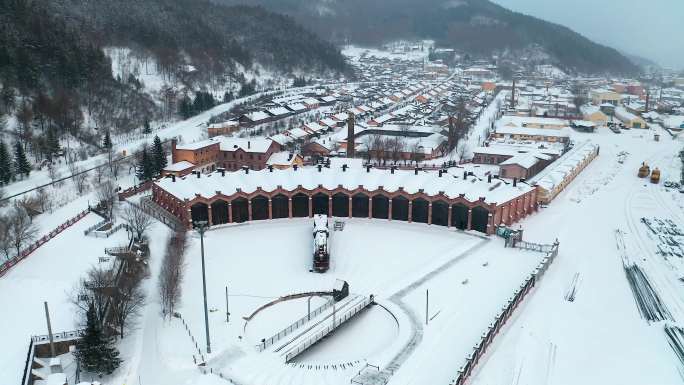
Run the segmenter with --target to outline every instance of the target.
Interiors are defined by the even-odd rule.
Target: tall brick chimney
[[[176,152],[177,140],[176,138],[172,138],[171,141],[171,147],[172,163],[177,163],[176,156]]]
[[[355,158],[355,147],[354,136],[355,118],[354,114],[350,112],[348,116],[347,123],[348,132],[347,135],[347,158]]]

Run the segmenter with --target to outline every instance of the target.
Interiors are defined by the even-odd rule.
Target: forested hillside
[[[316,73],[325,71],[342,72],[347,70],[345,62],[337,49],[297,24],[291,18],[276,14],[259,7],[239,6],[228,7],[202,0],[121,0],[117,1],[101,0],[51,0],[51,8],[64,17],[75,18],[85,32],[101,45],[132,46],[151,52],[162,65],[171,69],[183,64],[191,64],[201,70],[219,72],[237,62],[245,67],[255,63],[284,72],[299,70]]]
[[[550,57],[550,62],[570,72],[630,74],[638,71],[636,66],[614,49],[597,44],[565,27],[511,11],[486,0],[254,0],[214,0],[229,4],[257,3],[275,11],[289,14],[299,21],[305,23],[322,37],[338,43],[349,42],[360,44],[379,44],[399,39],[422,38],[435,40],[439,46],[459,49],[467,53],[488,55],[492,53],[518,55],[524,51],[529,52],[529,48],[540,49]]]
[[[178,111],[183,101],[210,93],[221,97],[225,91],[254,90],[255,83],[244,75],[248,71],[253,79],[261,70],[282,77],[304,74],[333,76],[350,72],[338,49],[297,24],[292,18],[276,14],[259,7],[220,5],[202,0],[0,0],[0,131],[6,143],[18,141],[38,162],[57,153],[59,141],[67,135],[89,145],[92,152],[101,146],[102,132],[125,133],[140,128],[159,118],[163,107],[166,117]],[[133,73],[113,75],[114,66],[111,58],[112,46],[146,62],[151,62],[159,76],[156,92],[150,92]]]

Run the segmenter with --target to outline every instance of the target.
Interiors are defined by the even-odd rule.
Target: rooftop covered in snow
[[[318,171],[317,167],[303,167],[298,169],[249,171],[226,172],[224,177],[220,172],[204,175],[199,178],[194,176],[174,179],[162,179],[156,182],[157,185],[180,200],[193,200],[198,194],[206,199],[216,196],[219,191],[224,195],[232,195],[239,191],[249,194],[261,189],[268,192],[273,191],[280,187],[291,192],[300,186],[310,191],[321,186],[326,189],[331,190],[341,187],[347,190],[355,190],[361,186],[368,191],[374,191],[381,188],[385,191],[392,192],[398,191],[400,187],[408,194],[422,192],[433,197],[442,193],[449,198],[457,198],[463,193],[466,200],[473,202],[483,197],[486,203],[505,203],[535,188],[525,183],[518,183],[515,187],[511,184],[494,179],[490,184],[487,179],[468,176],[465,180],[461,170],[452,169],[451,173],[445,173],[440,177],[437,171],[398,170],[392,171],[372,168],[368,170],[364,167],[348,167],[344,172],[342,167],[331,166]]]

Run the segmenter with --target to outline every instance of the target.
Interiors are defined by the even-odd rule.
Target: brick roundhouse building
[[[313,167],[282,170],[272,169],[253,171],[226,172],[221,170],[208,175],[194,175],[181,178],[165,178],[155,182],[152,188],[153,201],[192,229],[194,221],[206,220],[212,225],[281,218],[310,217],[314,214],[326,214],[333,217],[387,219],[446,226],[492,234],[498,224],[511,225],[537,209],[537,189],[524,183],[506,183],[497,179],[479,179],[473,176],[455,175],[446,173],[404,170],[383,170],[359,167],[353,168],[343,166],[338,168]]]

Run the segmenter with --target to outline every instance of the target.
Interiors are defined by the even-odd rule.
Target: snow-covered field
[[[436,226],[358,219],[348,220],[343,231],[332,232],[332,268],[325,274],[310,273],[311,255],[311,224],[308,218],[251,223],[212,229],[205,236],[207,285],[212,354],[207,356],[209,368],[241,384],[347,383],[367,364],[385,366],[397,361],[403,354],[410,358],[405,370],[397,372],[396,383],[414,383],[421,373],[431,372],[436,380],[447,381],[506,300],[541,260],[542,254],[504,248],[501,240],[484,238]],[[147,378],[162,367],[165,374],[157,378],[180,383],[199,383],[200,372],[193,370],[193,356],[200,357],[191,336],[205,355],[205,346],[199,239],[194,234],[187,255],[187,266],[181,306],[178,310],[189,327],[189,334],[178,318],[166,323],[153,314],[144,330],[144,350],[155,349],[155,359],[146,354],[138,364],[137,374]],[[306,300],[284,301],[258,313],[247,322],[244,318],[261,306],[281,296],[310,291],[326,291],[332,289],[336,278],[348,281],[352,295],[374,295],[379,306],[373,306],[290,364],[285,364],[280,356],[269,350],[260,353],[254,345],[306,314]],[[430,325],[423,327],[425,289],[431,290]],[[416,331],[422,335],[425,327],[424,338],[415,349],[408,347]],[[226,323],[225,286],[229,288],[230,323]],[[438,349],[447,361],[436,362],[429,357]],[[312,301],[312,309],[324,302],[318,297]]]
[[[104,247],[119,246],[126,241],[126,232],[120,231],[106,239],[83,236],[83,230],[100,221],[100,217],[91,213],[40,248],[13,268],[0,279],[0,308],[2,312],[0,319],[0,327],[3,347],[0,351],[0,384],[14,384],[20,382],[21,373],[24,367],[28,345],[32,335],[47,334],[43,303],[47,300],[50,309],[53,332],[69,331],[81,328],[69,299],[69,292],[90,268],[99,264],[99,258],[105,256]]]
[[[684,145],[683,141],[672,141],[667,133],[661,132],[662,142],[654,142],[652,132],[644,130],[632,130],[616,135],[602,128],[596,135],[586,135],[602,145],[600,154],[582,174],[541,213],[523,222],[527,238],[547,237],[549,233],[556,234],[561,244],[559,258],[549,270],[540,286],[521,308],[479,368],[472,383],[477,385],[498,384],[678,384],[682,382],[681,366],[664,337],[663,322],[649,323],[641,318],[624,272],[621,254],[616,245],[615,230],[625,231],[626,254],[644,269],[675,319],[669,323],[679,324],[683,320],[684,288],[678,278],[684,275],[681,259],[655,254],[657,240],[639,220],[643,217],[668,218],[682,226],[684,195],[672,190],[668,192],[662,185],[663,180],[676,180],[679,174],[678,159],[674,156]],[[643,160],[663,171],[661,184],[654,185],[636,176],[638,168]],[[566,301],[564,297],[573,285],[577,293],[573,302]],[[623,165],[618,163],[618,154],[623,151],[629,152]]]

